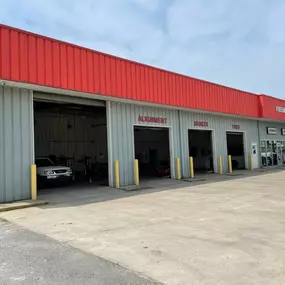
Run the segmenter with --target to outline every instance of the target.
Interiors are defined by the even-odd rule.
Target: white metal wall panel
[[[285,124],[274,122],[259,122],[259,129],[260,139],[263,140],[274,140],[285,141],[285,136],[281,134],[281,129],[285,129]],[[267,133],[267,127],[274,128],[276,128],[277,133],[276,135],[268,134]]]
[[[0,202],[7,202],[26,199],[30,199],[30,167],[33,162],[34,157],[33,138],[33,96],[31,90],[21,89],[1,86],[0,89],[0,168]]]
[[[217,159],[220,154],[222,156],[223,164],[223,172],[228,171],[227,147],[226,134],[227,131],[238,132],[244,132],[245,154],[245,159],[246,169],[249,165],[249,156],[251,152],[251,147],[252,143],[256,143],[259,150],[258,128],[257,121],[239,118],[200,113],[184,111],[180,111],[181,133],[181,147],[182,175],[189,178],[189,159],[188,130],[191,129],[212,130],[213,138],[214,169],[216,173],[218,169]],[[208,123],[208,127],[196,127],[194,123],[195,121]],[[258,160],[255,166],[256,168],[260,165]],[[239,126],[239,130],[233,127],[235,126]],[[259,153],[258,155],[258,159],[259,161]]]
[[[169,141],[170,145],[171,171],[173,178],[176,174],[175,173],[174,161],[176,157],[180,157],[180,153],[179,116],[178,111],[174,110],[159,108],[113,102],[107,102],[107,116],[108,138],[109,171],[109,181],[111,186],[114,186],[114,161],[119,159],[120,171],[120,181],[121,185],[129,185],[134,184],[134,125],[148,126],[165,127],[169,128],[170,137]],[[160,123],[153,123],[139,122],[139,116],[145,116],[167,118],[167,123],[164,124]]]

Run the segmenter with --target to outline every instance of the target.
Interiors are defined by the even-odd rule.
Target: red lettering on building
[[[239,130],[240,129],[240,125],[234,124],[232,126],[233,129]]]
[[[194,126],[203,127],[208,127],[208,122],[204,121],[194,121]]]
[[[159,117],[143,116],[139,115],[138,120],[140,122],[155,123],[162,124],[166,124],[167,122],[167,118]]]

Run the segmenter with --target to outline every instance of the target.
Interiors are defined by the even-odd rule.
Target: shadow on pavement
[[[227,174],[222,175],[214,174],[205,174],[197,175],[195,179],[191,181],[176,180],[167,178],[143,179],[140,182],[140,189],[133,191],[126,191],[96,184],[73,185],[68,187],[61,187],[49,189],[44,189],[39,192],[38,199],[46,201],[50,204],[44,206],[40,206],[41,209],[54,208],[76,207],[77,206],[98,203],[141,195],[145,195],[165,191],[174,191],[178,189],[200,185],[246,178],[283,171],[284,168],[260,170],[249,171],[247,170],[241,171],[236,171],[233,175]]]

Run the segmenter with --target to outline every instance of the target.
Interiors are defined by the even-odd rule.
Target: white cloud
[[[285,98],[283,91],[285,87],[285,58],[284,54],[285,46],[285,4],[283,0],[242,0],[238,1],[228,0],[90,0],[52,0],[48,1],[42,0],[0,0],[1,7],[0,14],[0,21],[3,23],[89,47],[94,49],[139,61],[222,84],[258,93],[264,93],[274,96]]]

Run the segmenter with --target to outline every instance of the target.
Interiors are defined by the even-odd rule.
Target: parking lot
[[[166,284],[285,284],[285,225],[284,221],[285,211],[285,198],[284,194],[285,172],[280,171],[262,175],[246,176],[239,179],[230,179],[190,187],[187,183],[168,186],[127,193],[106,187],[100,188],[96,194],[88,195],[88,188],[81,192],[86,196],[76,202],[70,191],[69,199],[55,201],[46,206],[4,213],[1,217],[19,225],[95,255],[109,260]],[[74,191],[74,195],[78,195],[78,191]]]

